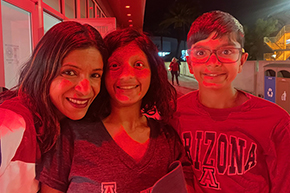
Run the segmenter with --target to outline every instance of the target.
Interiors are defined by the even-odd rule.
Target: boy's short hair
[[[218,38],[227,34],[232,41],[234,37],[234,40],[241,44],[242,48],[244,45],[244,32],[243,27],[238,20],[228,13],[220,11],[212,11],[210,12],[204,13],[204,14],[200,16],[192,23],[191,27],[187,36],[187,43],[188,49],[190,49],[192,45],[199,41],[203,40],[209,37],[212,32],[216,32],[214,39]]]

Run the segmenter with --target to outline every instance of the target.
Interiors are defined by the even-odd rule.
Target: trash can
[[[275,97],[276,81],[276,72],[274,70],[270,69],[265,69],[265,77],[264,81],[265,79],[264,90],[264,97],[265,99],[274,103],[275,103]]]
[[[290,66],[289,64],[288,71],[285,67],[283,70],[278,71],[276,81],[276,104],[277,104],[283,108],[289,113],[290,113],[290,71]]]
[[[264,66],[265,77],[264,92],[265,99],[275,103],[283,108],[289,113],[290,113],[290,63],[274,63]]]

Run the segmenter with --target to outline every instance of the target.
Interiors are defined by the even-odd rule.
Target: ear
[[[242,72],[242,68],[244,64],[247,60],[248,56],[248,53],[243,53],[241,56],[239,68],[238,73]]]
[[[193,71],[190,58],[189,56],[186,56],[186,59],[190,73],[193,74]]]

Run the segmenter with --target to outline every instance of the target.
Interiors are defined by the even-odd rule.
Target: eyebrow
[[[81,70],[81,68],[77,66],[70,64],[64,64],[60,67],[71,67],[76,68],[80,70]],[[96,68],[91,71],[103,71],[103,68]]]
[[[236,47],[236,45],[232,43],[228,43],[220,45],[217,49],[221,48],[222,47],[228,47],[226,46],[232,47],[230,46]],[[205,45],[206,46],[200,45],[196,44],[198,45],[191,47],[194,48],[207,48],[207,49],[209,48]]]

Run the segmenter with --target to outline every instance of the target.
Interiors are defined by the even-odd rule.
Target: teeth
[[[216,74],[207,74],[208,76],[215,77],[219,75]]]
[[[88,101],[89,100],[81,101],[77,100],[69,98],[68,97],[69,101],[70,101],[74,103],[82,105],[83,104],[87,103]]]
[[[132,89],[137,87],[135,86],[125,86],[121,87],[118,88],[122,89]]]

